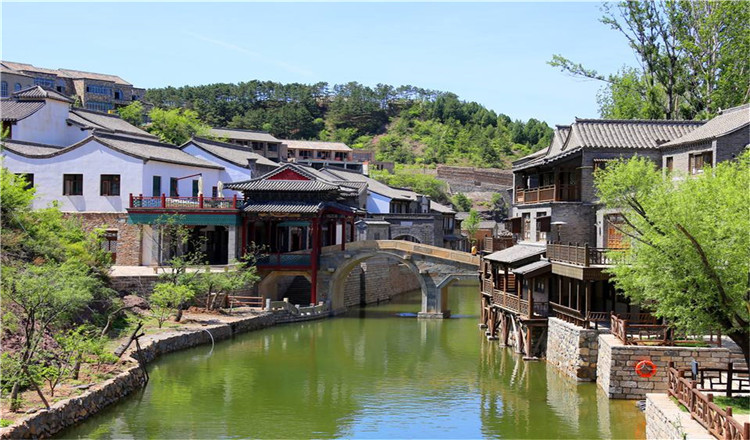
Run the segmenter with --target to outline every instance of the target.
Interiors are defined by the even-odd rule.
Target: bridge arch
[[[430,291],[430,286],[426,283],[425,278],[421,275],[419,267],[409,258],[394,252],[379,250],[373,250],[355,254],[343,264],[339,265],[331,275],[329,286],[328,296],[331,302],[332,310],[343,310],[346,308],[344,303],[345,299],[345,285],[350,274],[359,264],[368,260],[374,257],[384,257],[396,260],[408,267],[418,280],[422,294],[423,309],[427,301],[427,297]]]

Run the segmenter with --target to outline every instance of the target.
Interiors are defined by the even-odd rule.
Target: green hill
[[[161,108],[188,108],[197,112],[200,119],[211,126],[264,130],[282,139],[309,139],[344,142],[353,147],[373,149],[380,160],[406,164],[448,164],[484,167],[507,167],[510,161],[548,145],[553,131],[546,123],[533,119],[523,122],[494,112],[477,103],[461,101],[456,94],[405,86],[396,87],[380,84],[373,88],[356,83],[330,86],[326,83],[308,84],[251,81],[235,84],[217,84],[149,89],[145,100]]]

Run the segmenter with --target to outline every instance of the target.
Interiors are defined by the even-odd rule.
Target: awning
[[[279,222],[278,226],[283,227],[306,227],[310,225],[310,221],[284,221],[280,223]]]
[[[546,246],[521,245],[517,244],[508,248],[492,253],[483,258],[486,260],[509,264],[541,255],[546,251]]]
[[[513,274],[522,275],[527,278],[531,278],[547,273],[551,272],[551,264],[549,261],[541,260],[523,266],[512,270]]]

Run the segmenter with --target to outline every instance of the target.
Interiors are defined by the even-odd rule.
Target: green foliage
[[[149,112],[151,123],[148,128],[149,132],[158,136],[163,142],[178,145],[185,143],[194,135],[203,136],[208,136],[210,127],[199,120],[197,112],[187,109],[176,109],[166,110],[156,107]]]
[[[11,426],[13,422],[11,420],[5,419],[0,419],[0,428]]]
[[[211,272],[207,266],[206,271],[194,278],[190,286],[198,295],[206,297],[205,309],[213,309],[215,300],[221,295],[226,295],[238,290],[248,288],[255,284],[260,278],[257,274],[256,267],[252,266],[241,265],[234,270],[230,270],[223,272]]]
[[[631,298],[649,308],[687,334],[698,334],[719,328],[742,348],[747,359],[750,342],[749,337],[750,309],[747,297],[747,278],[750,271],[750,221],[747,210],[750,205],[750,153],[746,153],[734,162],[724,162],[696,177],[672,175],[666,177],[649,161],[640,157],[608,164],[606,169],[595,174],[598,195],[607,208],[621,211],[627,224],[622,230],[629,238],[622,262],[612,269],[616,285]]]
[[[119,108],[117,111],[120,117],[131,124],[138,127],[142,125],[144,121],[144,107],[140,101],[134,101],[127,106]]]
[[[476,236],[481,220],[481,218],[476,210],[472,209],[469,211],[469,215],[462,223],[462,229],[467,231],[468,236],[472,245],[476,243]]]
[[[433,200],[439,203],[449,203],[449,198],[447,194],[447,187],[446,183],[432,175],[420,173],[411,168],[397,167],[394,174],[392,174],[386,170],[371,173],[372,177],[390,186],[401,188],[407,188],[420,194],[427,195]]]
[[[484,167],[508,165],[510,160],[548,145],[553,130],[542,122],[532,119],[527,122],[513,121],[505,115],[499,115],[474,102],[462,102],[455,94],[426,90],[410,86],[396,87],[380,84],[373,88],[353,82],[330,87],[325,83],[309,85],[252,81],[238,84],[216,84],[192,87],[153,89],[148,91],[147,99],[166,108],[188,108],[195,111],[200,119],[211,125],[268,131],[276,137],[294,139],[314,139],[343,142],[353,147],[374,149],[378,160],[409,164],[451,163]]]
[[[184,304],[189,301],[194,297],[195,293],[191,288],[186,285],[181,285],[170,283],[159,283],[155,285],[153,292],[149,298],[149,301],[153,315],[157,320],[160,329],[163,324],[169,317],[171,313],[175,312]]]
[[[684,118],[708,118],[717,113],[719,109],[740,105],[750,100],[747,85],[750,81],[750,72],[747,68],[747,54],[750,50],[750,2],[716,2],[703,0],[691,2],[684,1],[668,2],[622,1],[613,6],[605,5],[601,21],[624,35],[640,63],[641,69],[624,68],[618,74],[606,76],[555,54],[549,64],[573,75],[608,82],[598,96],[602,117],[619,116],[630,118],[640,117],[673,119]]]
[[[457,211],[462,212],[467,212],[471,210],[472,204],[471,200],[462,193],[457,193],[451,198],[451,202]]]

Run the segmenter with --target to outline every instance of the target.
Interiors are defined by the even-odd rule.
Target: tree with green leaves
[[[608,164],[607,168],[594,174],[597,192],[604,207],[620,211],[626,221],[622,229],[628,245],[616,266],[611,269],[615,285],[634,301],[649,309],[680,330],[693,334],[700,334],[719,329],[741,347],[747,363],[750,349],[750,304],[748,296],[748,276],[750,268],[750,217],[747,210],[750,205],[750,153],[746,153],[736,161],[724,162],[696,177],[673,175],[664,176],[652,161],[639,157]]]
[[[165,110],[157,107],[153,109],[148,113],[152,123],[148,127],[149,132],[159,137],[162,142],[178,145],[185,143],[194,135],[201,136],[209,136],[210,127],[198,119],[198,115],[195,111],[187,109],[175,109]]]
[[[472,209],[469,211],[469,215],[462,223],[462,229],[466,230],[471,244],[474,245],[477,241],[476,235],[478,231],[481,220],[481,218],[476,210]]]
[[[740,105],[750,100],[750,71],[747,67],[747,54],[750,50],[750,4],[746,2],[718,2],[702,0],[698,1],[623,1],[613,5],[606,3],[601,21],[622,34],[634,52],[640,64],[638,69],[626,68],[617,74],[605,75],[559,55],[554,55],[549,64],[575,76],[604,81],[607,85],[599,97],[602,116],[616,115],[671,119],[686,118],[708,118],[724,108]]]
[[[140,127],[144,122],[144,107],[140,101],[134,101],[127,106],[117,109],[119,116],[124,120],[137,127]]]
[[[462,212],[467,212],[471,210],[472,206],[472,202],[465,194],[461,193],[457,193],[451,198],[451,202],[456,210]]]

